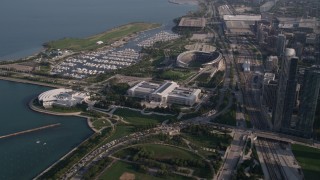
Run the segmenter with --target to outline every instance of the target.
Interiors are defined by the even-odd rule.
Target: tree
[[[148,172],[148,168],[144,165],[139,165],[139,171],[143,173],[147,173]]]

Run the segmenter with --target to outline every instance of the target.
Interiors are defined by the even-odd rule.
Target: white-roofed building
[[[84,101],[90,97],[86,95],[86,93],[77,92],[72,90],[73,89],[66,89],[62,88],[60,89],[55,89],[44,92],[38,96],[38,100],[40,104],[41,104],[46,108],[52,108],[53,106],[68,107],[72,107],[83,102]]]
[[[169,93],[173,91],[176,87],[180,87],[179,86],[176,82],[170,81],[168,81],[163,84],[155,91],[151,94],[151,100],[153,101],[160,102],[160,104],[165,103],[167,102],[167,98]]]
[[[167,98],[167,103],[172,104],[176,104],[187,105],[191,106],[198,102],[201,92],[201,90],[199,89],[194,89],[177,87],[171,92],[169,94]]]
[[[225,21],[252,21],[252,22],[256,21],[260,21],[261,19],[261,15],[224,15],[223,18]]]
[[[160,85],[155,83],[145,82],[147,81],[142,81],[134,86],[128,90],[128,95],[134,97],[144,98],[148,98],[149,95],[158,89]]]
[[[167,81],[161,85],[142,81],[128,90],[128,95],[134,97],[144,98],[149,100],[159,105],[168,104],[166,103],[172,104],[176,104],[187,105],[191,106],[197,102],[198,102],[201,91],[200,89],[182,88],[175,82],[171,81]]]
[[[249,72],[250,71],[250,67],[251,65],[249,61],[245,61],[247,62],[243,63],[242,67],[244,72]]]

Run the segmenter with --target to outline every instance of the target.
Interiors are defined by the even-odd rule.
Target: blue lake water
[[[61,157],[88,137],[93,133],[87,124],[86,119],[75,117],[52,116],[35,112],[29,109],[27,105],[30,100],[41,92],[48,90],[48,88],[34,85],[30,85],[5,81],[0,81],[0,97],[1,101],[0,106],[0,136],[35,128],[51,124],[60,123],[62,124],[60,126],[52,128],[16,136],[4,139],[0,139],[0,179],[8,180],[13,179],[29,179],[35,176],[52,164]]]
[[[185,14],[189,11],[194,11],[197,7],[193,5],[178,5],[169,3],[167,0],[1,0],[0,5],[0,60],[6,60],[19,58],[33,54],[42,49],[42,44],[51,40],[59,39],[65,37],[84,37],[101,32],[111,28],[131,22],[152,22],[161,23],[168,26],[172,25],[172,20],[177,17]]]

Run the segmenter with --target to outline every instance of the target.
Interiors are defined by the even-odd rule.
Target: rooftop
[[[275,74],[273,73],[265,73],[264,76],[264,80],[274,80],[275,78]]]
[[[224,15],[223,18],[226,21],[260,21],[261,19],[261,15]]]
[[[277,61],[278,59],[278,57],[276,56],[269,56],[267,59],[267,61]]]
[[[151,93],[153,92],[160,87],[160,85],[155,83],[152,83],[143,81],[139,83],[132,88],[130,89],[135,89],[137,91],[143,92],[147,92]]]
[[[45,108],[50,107],[53,105],[59,105],[69,107],[73,106],[84,101],[88,100],[89,96],[86,95],[86,93],[80,93],[82,92],[73,91],[72,89],[68,89],[60,88],[62,89],[57,89],[49,90],[40,94],[38,97],[38,100],[43,103],[43,105]]]
[[[193,27],[204,28],[206,24],[206,19],[204,18],[198,18],[188,17],[184,17],[180,20],[179,27]]]
[[[174,83],[168,82],[166,83],[157,90],[157,93],[161,93],[173,84]]]
[[[171,93],[170,91],[169,96],[177,96],[184,97],[188,97],[192,96],[199,91],[200,93],[200,89],[196,89],[186,88],[179,87],[175,88]]]
[[[215,48],[214,46],[203,43],[196,43],[191,45],[187,45],[184,47],[188,50],[192,50],[204,52],[209,53],[214,52],[216,50],[216,46]]]

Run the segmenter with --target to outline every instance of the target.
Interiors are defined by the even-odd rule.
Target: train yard
[[[266,179],[283,180],[296,180],[303,179],[303,175],[297,162],[291,150],[290,145],[289,143],[274,140],[262,138],[258,138],[256,142],[256,145],[258,153],[261,157],[264,163],[265,169],[266,172],[264,172]]]

